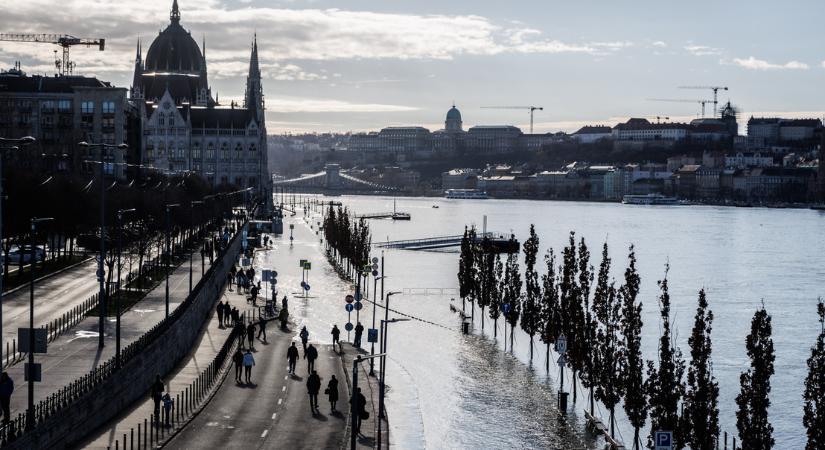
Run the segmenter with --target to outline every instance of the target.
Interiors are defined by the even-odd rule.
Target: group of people
[[[216,310],[219,320],[219,326],[224,327],[231,327],[240,322],[240,312],[236,307],[232,307],[227,300],[224,303],[219,301]]]
[[[236,350],[232,357],[235,369],[235,380],[237,383],[241,383],[242,371],[243,371],[244,380],[246,384],[251,384],[252,368],[255,364],[254,356],[251,354],[251,346],[244,351],[239,346]]]
[[[156,377],[150,389],[152,399],[154,403],[154,423],[160,425],[162,422],[166,427],[171,426],[170,422],[174,401],[170,396],[169,392],[165,392],[165,385],[161,378],[160,374],[156,374]],[[163,417],[161,417],[161,404],[163,408]]]

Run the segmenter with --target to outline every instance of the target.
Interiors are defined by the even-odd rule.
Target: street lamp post
[[[134,212],[134,208],[130,209],[122,209],[117,211],[118,229],[119,230],[118,237],[117,275],[116,317],[116,367],[120,369],[121,327],[121,293],[122,289],[121,282],[121,262],[122,246],[123,224],[123,214]]]
[[[53,218],[33,218],[30,220],[31,230],[30,277],[30,312],[29,317],[30,321],[30,325],[28,333],[29,337],[28,366],[25,370],[28,384],[28,390],[27,429],[32,429],[34,426],[34,359],[35,348],[34,307],[34,290],[36,266],[36,241],[35,239],[37,224],[53,220]]]
[[[387,293],[385,301],[385,319],[381,321],[381,342],[380,353],[385,354],[387,347],[387,332],[384,326],[385,323],[389,323],[391,322],[388,317],[390,297],[402,293],[397,291],[394,291]],[[384,385],[386,366],[385,358],[380,359],[381,367],[380,365],[379,388],[379,413],[378,415],[379,419],[384,417]],[[400,321],[403,319],[393,319],[393,321]]]
[[[105,253],[105,179],[105,163],[104,158],[105,154],[104,149],[119,149],[123,150],[128,149],[128,145],[124,144],[119,145],[100,143],[90,143],[83,141],[77,145],[89,148],[99,148],[100,182],[101,186],[100,195],[100,251],[97,274],[99,285],[99,348],[104,348],[104,337],[106,308],[105,273],[104,269]]]
[[[350,402],[351,406],[351,430],[350,443],[351,450],[355,450],[357,437],[358,432],[355,425],[357,420],[360,420],[359,415],[360,412],[358,406],[357,397],[358,381],[357,370],[358,364],[367,360],[367,359],[371,360],[375,358],[379,358],[385,356],[384,354],[379,354],[363,357],[359,354],[354,361],[353,359],[352,389]]]
[[[376,323],[376,315],[377,291],[377,282],[380,278],[383,284],[384,275],[374,277],[373,304],[372,327],[370,328],[375,329]],[[369,376],[375,376],[374,369],[374,359],[370,359],[370,369]],[[371,344],[371,355],[375,355],[375,343],[374,340]]]
[[[180,206],[177,204],[166,204],[165,212],[166,224],[166,253],[167,253],[165,261],[165,307],[166,317],[169,317],[169,278],[171,254],[170,231],[170,214],[171,208]]]
[[[381,365],[379,381],[379,416],[378,414],[377,448],[381,449],[381,422],[384,417],[384,402],[385,384],[386,362],[386,338],[388,329],[387,324],[408,321],[411,319],[405,318],[394,318],[390,320],[381,320],[381,330],[384,341],[384,347],[381,353]],[[394,293],[389,293],[387,297],[388,297]]]
[[[3,150],[19,150],[19,147],[14,145],[4,146],[10,144],[29,145],[37,140],[29,135],[24,137],[15,139],[0,138],[0,142],[3,146],[0,146],[0,254],[2,254],[2,260],[0,260],[0,361],[3,361],[3,350],[2,335],[3,337],[2,323],[3,319],[2,314],[2,295],[3,289],[2,285],[5,274],[5,263],[7,256],[2,249],[2,200],[3,196],[2,185],[2,166],[4,153]]]
[[[193,274],[192,261],[193,257],[194,247],[190,241],[189,273],[189,293],[191,294],[192,290],[193,280]],[[198,200],[200,201],[190,201],[190,227],[194,228],[194,205],[203,205],[205,202]]]

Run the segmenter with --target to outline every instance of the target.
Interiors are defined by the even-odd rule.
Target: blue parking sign
[[[668,431],[656,431],[654,434],[655,450],[672,450],[672,446],[673,436],[672,432]]]

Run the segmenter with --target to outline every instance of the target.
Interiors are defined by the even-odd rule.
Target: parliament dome
[[[204,68],[204,59],[200,49],[195,41],[191,36],[180,24],[180,14],[176,0],[175,0],[170,15],[170,25],[157,36],[152,43],[147,53],[145,61],[145,70],[151,72],[162,72],[196,74],[200,73]]]

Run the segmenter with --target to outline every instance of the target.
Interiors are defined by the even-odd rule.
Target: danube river
[[[654,359],[660,330],[656,281],[663,277],[666,264],[670,264],[669,281],[677,345],[689,357],[688,342],[699,289],[705,288],[715,317],[712,337],[714,370],[720,385],[721,429],[735,437],[735,397],[739,390],[739,374],[748,367],[744,344],[753,313],[763,301],[772,317],[777,368],[772,383],[770,418],[775,430],[776,448],[803,448],[805,436],[802,424],[802,397],[807,358],[819,328],[815,313],[817,296],[825,295],[825,241],[819,233],[825,228],[825,214],[811,210],[680,206],[633,206],[617,204],[510,200],[449,200],[438,198],[400,198],[397,210],[411,213],[412,221],[371,220],[373,242],[461,234],[466,224],[480,227],[486,214],[489,230],[514,234],[522,243],[533,223],[541,239],[541,255],[551,246],[559,253],[572,230],[589,243],[592,264],[598,269],[602,243],[609,243],[615,279],[621,284],[629,244],[635,244],[642,283],[640,298],[644,305],[644,357]],[[540,347],[530,365],[528,337],[518,329],[514,354],[504,353],[500,319],[498,340],[494,339],[490,319],[481,333],[478,312],[473,336],[459,334],[459,317],[449,311],[450,297],[456,297],[458,252],[430,252],[386,250],[386,289],[405,292],[392,298],[392,308],[439,325],[413,321],[393,325],[389,335],[391,359],[388,375],[388,399],[394,445],[401,448],[582,448],[580,442],[595,445],[582,435],[583,394],[566,420],[560,420],[554,406],[559,371],[552,360],[549,375],[545,370],[544,349]],[[330,198],[348,205],[356,214],[393,210],[392,197],[345,196]],[[627,444],[632,444],[632,430],[618,407],[619,431]]]

